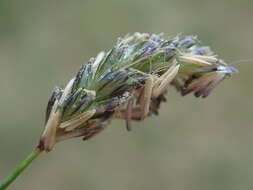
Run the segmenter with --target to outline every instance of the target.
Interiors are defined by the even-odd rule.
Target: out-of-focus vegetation
[[[217,1],[186,0],[178,1],[152,0],[77,1],[0,0],[0,79],[1,83],[0,108],[0,179],[7,175],[34,147],[43,129],[45,107],[52,90],[56,85],[64,85],[76,72],[82,63],[102,50],[107,50],[112,47],[118,37],[130,32],[163,32],[170,36],[180,33],[198,35],[202,42],[211,46],[218,54],[228,62],[244,59],[253,58],[252,36],[253,32],[253,2],[248,0],[223,0]],[[183,98],[172,88],[167,103],[163,105],[159,117],[151,117],[140,123],[134,123],[133,132],[127,133],[123,122],[114,122],[107,130],[91,140],[84,143],[79,138],[58,144],[51,153],[42,155],[9,189],[62,189],[87,189],[91,190],[104,189],[133,189],[152,189],[224,190],[252,189],[253,163],[253,138],[252,115],[253,111],[252,90],[252,63],[242,63],[237,66],[241,73],[220,84],[207,99],[197,99],[192,96]]]

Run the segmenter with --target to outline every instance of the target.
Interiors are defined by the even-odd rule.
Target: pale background
[[[191,0],[123,0],[106,1],[90,0],[54,1],[40,0],[0,0],[0,163],[0,179],[9,174],[20,161],[34,148],[43,129],[44,114],[48,98],[55,85],[64,85],[77,71],[81,64],[102,50],[107,50],[112,47],[118,37],[130,32],[162,32],[170,36],[180,33],[198,35],[202,42],[209,45],[223,58],[229,62],[244,59],[253,58],[253,0],[219,0],[215,1]],[[253,138],[252,63],[243,63],[238,66],[240,73],[219,85],[207,99],[197,99],[192,96],[182,97],[172,88],[167,103],[162,106],[160,116],[147,119],[134,125],[133,132],[127,133],[123,122],[114,122],[105,132],[85,143],[78,139],[70,140],[57,145],[53,151],[38,158],[9,189],[14,190],[66,190],[70,189],[85,190],[168,190],[249,190],[253,188]]]

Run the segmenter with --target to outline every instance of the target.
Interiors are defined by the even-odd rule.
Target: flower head
[[[92,58],[86,63],[82,65],[76,76],[69,81],[65,88],[56,87],[47,105],[46,116],[46,126],[40,140],[39,148],[45,150],[50,151],[53,147],[55,143],[66,139],[81,136],[86,140],[97,134],[105,128],[119,111],[127,121],[134,119],[143,119],[146,115],[157,114],[161,103],[166,100],[165,96],[167,89],[167,83],[174,86],[184,95],[193,92],[196,97],[206,97],[214,87],[224,79],[237,71],[236,69],[228,65],[220,59],[206,46],[200,46],[196,36],[188,36],[184,37],[178,36],[174,38],[165,38],[163,34],[155,35],[136,33],[119,39],[116,45],[107,53],[103,52],[99,53],[96,58]],[[148,106],[148,110],[143,112],[137,112],[140,106]],[[131,117],[130,111],[135,110],[135,116]],[[127,110],[124,110],[127,104],[128,102]]]

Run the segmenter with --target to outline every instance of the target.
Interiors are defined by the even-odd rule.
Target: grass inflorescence
[[[158,113],[159,106],[165,99],[165,94],[169,85],[175,86],[178,91],[183,95],[193,92],[196,97],[204,97],[208,96],[211,90],[221,81],[236,71],[233,67],[228,66],[224,61],[220,59],[206,46],[201,46],[196,36],[177,36],[173,38],[165,38],[163,34],[157,34],[135,33],[118,39],[117,43],[110,51],[99,53],[96,58],[91,58],[87,63],[83,64],[75,77],[69,81],[65,88],[55,88],[52,96],[48,104],[46,119],[46,127],[41,139],[42,147],[48,151],[51,150],[56,142],[69,138],[82,136],[86,140],[93,136],[104,129],[112,119],[122,119],[127,120],[128,129],[131,128],[130,120],[139,120],[145,118],[146,116]]]

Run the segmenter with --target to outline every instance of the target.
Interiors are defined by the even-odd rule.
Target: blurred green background
[[[203,44],[210,45],[227,63],[243,59],[253,58],[253,0],[221,0],[217,1],[189,0],[139,0],[116,0],[112,1],[84,0],[61,1],[17,0],[0,0],[0,83],[1,87],[0,104],[0,180],[10,173],[14,168],[35,146],[43,129],[45,108],[52,89],[57,85],[64,85],[77,71],[81,64],[100,51],[110,49],[119,37],[134,31],[156,33],[163,32],[170,37],[179,33],[198,35]],[[140,122],[135,122],[133,132],[127,133],[124,122],[116,121],[104,132],[91,140],[84,143],[79,138],[59,143],[51,153],[41,155],[31,166],[9,189],[64,190],[70,189],[109,190],[151,190],[155,189],[164,190],[170,189],[177,190],[247,190],[253,188],[253,116],[252,63],[243,63],[236,66],[241,72],[219,85],[207,99],[197,99],[192,96],[182,97],[172,88],[167,103],[162,106],[159,117],[152,117]]]

